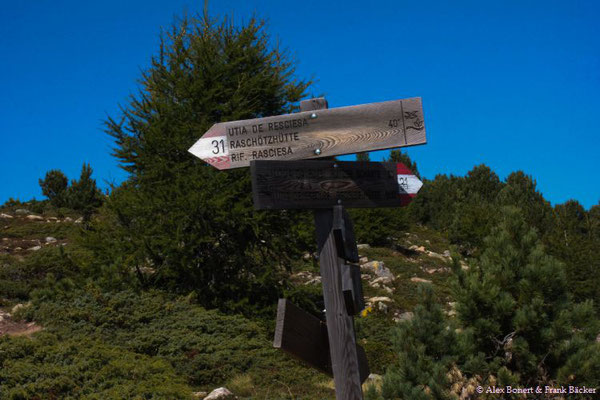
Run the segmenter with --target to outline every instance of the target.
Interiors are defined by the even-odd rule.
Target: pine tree
[[[441,307],[437,302],[431,286],[427,285],[420,288],[420,303],[415,309],[414,318],[397,326],[393,332],[394,350],[398,355],[398,361],[389,369],[384,377],[382,389],[382,394],[385,399],[448,399],[452,397],[448,390],[449,382],[447,375],[453,364],[457,359],[457,353],[459,348],[458,339],[453,326],[446,317]]]
[[[94,210],[101,206],[103,201],[103,197],[99,189],[97,188],[95,180],[91,178],[93,171],[89,164],[83,163],[79,180],[72,180],[71,184],[66,193],[67,201],[68,206],[83,213],[85,220],[89,219]]]
[[[65,195],[68,186],[68,182],[67,178],[61,170],[51,170],[46,173],[44,180],[39,179],[39,184],[42,190],[43,195],[47,197],[54,206],[59,207],[65,206],[66,199]]]
[[[516,381],[522,386],[534,386],[572,375],[566,372],[570,357],[595,344],[594,340],[600,328],[590,303],[576,304],[572,303],[565,283],[566,277],[563,264],[547,254],[535,230],[528,227],[518,208],[506,208],[503,212],[501,223],[485,241],[485,248],[478,262],[467,272],[455,267],[458,279],[455,291],[457,316],[467,335],[472,338],[473,347],[462,370],[472,373],[497,376],[501,384],[512,384]],[[580,382],[579,376],[569,378]],[[597,363],[593,358],[586,361]],[[594,352],[587,353],[593,357]]]
[[[226,18],[219,22],[205,15],[197,18],[187,18],[175,24],[161,40],[159,55],[153,58],[151,67],[143,73],[140,92],[123,110],[123,118],[107,120],[107,132],[116,142],[114,154],[130,176],[127,182],[111,196],[106,210],[116,218],[115,234],[127,257],[116,257],[138,272],[150,267],[155,273],[144,278],[138,273],[141,282],[179,290],[196,290],[200,301],[204,306],[248,310],[252,304],[274,304],[282,289],[281,280],[277,274],[299,250],[298,238],[307,237],[297,219],[307,219],[304,214],[289,212],[255,212],[252,207],[251,188],[248,169],[218,171],[189,154],[187,150],[213,123],[289,113],[298,109],[294,104],[302,98],[310,82],[294,79],[294,67],[284,51],[271,47],[262,22],[252,19],[238,28]]]
[[[503,186],[498,176],[488,166],[481,164],[469,171],[465,177],[460,179],[458,184],[454,207],[454,213],[451,225],[448,228],[450,240],[465,250],[472,251],[481,245],[483,240],[491,231],[492,227],[498,223],[497,202],[497,196]]]
[[[552,209],[549,202],[545,200],[543,196],[536,188],[536,182],[532,177],[527,175],[522,171],[517,171],[510,174],[506,179],[506,183],[502,189],[498,194],[498,200],[501,205],[508,206],[514,206],[521,209],[526,222],[531,226],[537,229],[542,236],[548,232],[551,226],[552,213]]]
[[[546,235],[545,240],[549,247],[551,253],[565,262],[566,266],[568,287],[577,301],[593,300],[596,307],[600,310],[600,294],[598,290],[600,279],[597,272],[600,267],[600,255],[597,250],[600,244],[600,240],[594,235],[594,225],[592,212],[587,212],[576,200],[571,200],[555,206],[553,211],[553,226],[551,231]]]

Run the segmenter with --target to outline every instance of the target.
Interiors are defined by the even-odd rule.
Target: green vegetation
[[[309,212],[253,211],[248,170],[218,171],[188,154],[187,150],[213,123],[293,112],[311,84],[297,78],[286,53],[273,47],[262,22],[253,20],[240,27],[204,16],[180,21],[162,38],[159,52],[141,78],[141,89],[122,110],[122,115],[107,120],[106,131],[115,141],[114,154],[130,177],[105,197],[97,190],[90,165],[83,164],[80,178],[69,183],[62,172],[51,169],[39,183],[48,200],[23,202],[11,199],[1,207],[0,239],[0,397],[4,399],[177,399],[225,385],[241,398],[334,398],[332,380],[271,347],[277,299],[284,296],[313,315],[322,316],[321,286],[313,276],[318,275],[312,217]],[[367,398],[453,399],[479,385],[600,385],[599,313],[600,309],[600,203],[587,211],[574,200],[552,207],[536,189],[535,179],[518,170],[502,181],[488,166],[478,165],[464,177],[440,175],[427,181],[413,203],[405,208],[350,210],[358,240],[374,247],[361,250],[361,256],[384,263],[392,276],[382,285],[365,266],[362,286],[370,305],[356,321],[357,340],[365,349],[372,371],[384,378],[367,390]],[[395,149],[389,161],[403,162],[418,175],[416,162]]]
[[[92,169],[89,164],[83,164],[79,180],[72,180],[70,186],[68,186],[66,176],[59,170],[51,170],[47,172],[45,178],[38,181],[44,195],[48,198],[51,205],[57,208],[65,207],[82,213],[85,218],[89,219],[90,215],[103,203],[103,197],[96,185],[95,180],[91,178],[92,173]]]
[[[127,254],[127,261],[118,254],[105,264],[124,264],[129,269],[140,271],[150,267],[156,272],[150,276],[137,275],[140,285],[184,292],[196,290],[198,301],[205,306],[248,313],[273,306],[286,287],[280,271],[290,268],[290,257],[299,256],[303,237],[297,234],[298,221],[306,214],[286,212],[258,213],[253,210],[249,170],[219,171],[186,152],[198,138],[199,132],[205,132],[216,122],[244,119],[288,113],[297,110],[295,103],[302,98],[310,83],[294,78],[294,68],[283,51],[270,47],[261,22],[253,19],[243,26],[236,27],[226,20],[219,22],[205,16],[199,19],[184,19],[162,38],[159,55],[153,58],[151,67],[143,74],[140,93],[124,108],[122,117],[106,121],[106,131],[115,141],[114,154],[130,176],[129,180],[114,190],[103,211],[110,222],[110,238],[105,233],[106,226],[96,225],[90,229],[90,241],[95,243],[94,251],[104,258],[112,253],[115,240],[121,243],[121,254]]]
[[[54,206],[58,207],[66,206],[66,201],[65,197],[68,184],[67,178],[61,170],[51,170],[46,173],[44,180],[39,179],[39,184],[42,190],[43,195],[47,197]]]
[[[456,312],[456,319],[445,317],[441,307],[434,301],[431,287],[423,292],[413,320],[395,328],[394,347],[399,359],[387,372],[381,393],[383,398],[412,398],[433,399],[454,398],[456,393],[450,372],[456,366],[465,374],[476,378],[483,387],[496,385],[526,388],[547,385],[554,388],[563,385],[595,387],[600,383],[599,357],[600,343],[596,342],[600,324],[591,302],[574,303],[564,285],[565,275],[563,264],[547,254],[535,230],[529,228],[519,209],[507,208],[501,214],[501,224],[486,238],[481,256],[466,272],[455,262],[453,295]]]

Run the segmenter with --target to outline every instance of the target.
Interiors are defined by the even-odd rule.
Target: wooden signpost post
[[[274,345],[334,378],[337,400],[363,399],[361,385],[369,374],[365,352],[356,342],[353,317],[364,308],[360,269],[357,264],[358,252],[351,221],[344,207],[387,207],[408,205],[423,184],[407,167],[400,163],[341,162],[330,159],[319,161],[292,161],[426,143],[426,139],[420,98],[329,109],[324,98],[301,101],[301,113],[216,124],[188,150],[219,170],[251,166],[254,204],[256,209],[314,209],[317,241],[326,317],[325,323],[283,299],[279,300]]]

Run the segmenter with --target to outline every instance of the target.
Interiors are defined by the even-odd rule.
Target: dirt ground
[[[0,336],[8,335],[9,336],[28,336],[39,331],[43,328],[34,322],[18,321],[13,320],[12,316],[8,311],[0,309]]]

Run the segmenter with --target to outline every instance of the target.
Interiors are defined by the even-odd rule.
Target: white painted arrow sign
[[[326,109],[255,119],[216,123],[188,151],[219,169],[246,167],[254,160],[300,160],[423,144],[426,140],[423,112],[420,98],[408,99],[337,108]]]

